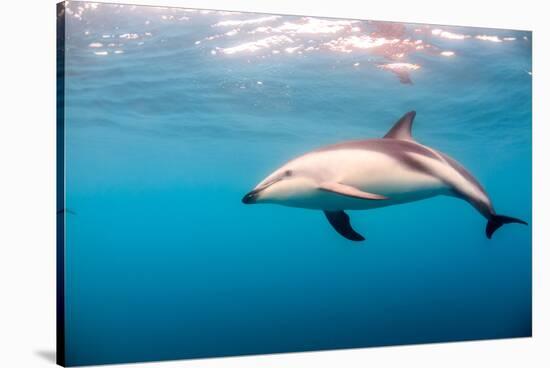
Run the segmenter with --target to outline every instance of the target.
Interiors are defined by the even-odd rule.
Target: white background
[[[0,37],[0,213],[0,367],[51,367],[54,361],[55,337],[55,0],[13,0],[1,2]],[[413,0],[362,1],[344,0],[323,1],[307,0],[205,0],[199,1],[177,0],[131,0],[135,4],[168,5],[230,10],[238,10],[443,24],[481,26],[514,29],[529,29],[534,31],[534,217],[534,314],[534,338],[491,341],[332,351],[327,352],[273,355],[143,364],[138,367],[336,367],[394,366],[421,367],[502,367],[549,366],[550,352],[549,257],[548,168],[550,159],[548,137],[550,120],[549,33],[548,11],[542,2],[519,0],[513,2],[472,0],[427,1]]]

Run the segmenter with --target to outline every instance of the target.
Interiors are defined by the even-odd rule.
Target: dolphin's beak
[[[242,203],[247,204],[251,204],[255,203],[259,193],[262,190],[260,189],[254,189],[245,195],[242,199]]]
[[[259,187],[257,187],[248,193],[242,198],[242,202],[245,204],[252,204],[256,203],[257,200],[260,193],[261,192],[270,186],[280,181],[283,178],[277,178],[265,183]]]

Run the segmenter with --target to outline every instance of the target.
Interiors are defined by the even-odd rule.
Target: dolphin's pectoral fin
[[[384,200],[389,198],[384,196],[372,193],[366,192],[351,186],[335,182],[325,182],[320,185],[318,189],[325,191],[330,192],[341,195],[355,198],[359,199],[372,200]]]
[[[366,239],[363,236],[355,231],[351,226],[349,216],[343,211],[324,211],[324,213],[327,218],[329,222],[338,233],[347,239],[354,241],[362,241]]]

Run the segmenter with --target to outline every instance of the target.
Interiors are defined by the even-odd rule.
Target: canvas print
[[[58,363],[67,366],[353,348],[531,336],[532,110],[532,34],[528,31],[133,5],[68,1],[57,5],[58,39],[58,196]]]

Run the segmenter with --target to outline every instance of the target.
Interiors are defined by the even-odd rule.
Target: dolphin
[[[383,138],[375,139],[349,141],[326,146],[307,153],[288,162],[273,172],[242,198],[244,204],[269,203],[293,207],[319,210],[323,211],[328,221],[339,234],[352,241],[364,241],[364,237],[353,229],[345,210],[365,210],[401,204],[425,199],[440,195],[450,196],[464,200],[470,204],[483,216],[487,219],[486,236],[490,239],[495,231],[504,224],[513,223],[527,224],[524,220],[496,214],[489,196],[477,180],[458,162],[445,154],[417,142],[413,139],[411,131],[416,112],[410,111],[400,118]]]

